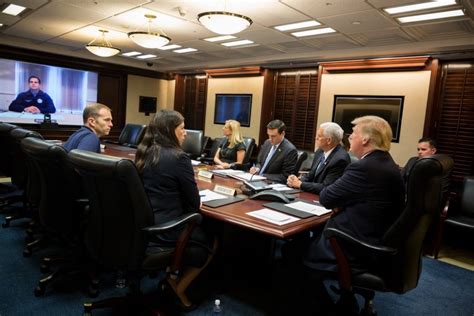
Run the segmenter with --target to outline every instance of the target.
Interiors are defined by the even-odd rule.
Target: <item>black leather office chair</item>
[[[298,174],[298,173],[300,170],[301,166],[305,160],[306,160],[308,155],[306,151],[300,150],[298,150],[297,153],[297,161],[295,167],[294,174]]]
[[[10,135],[10,131],[13,129],[18,128],[18,126],[7,123],[0,122],[0,147],[2,150],[0,154],[0,175],[4,177],[11,177],[13,165],[13,159],[9,150]],[[16,187],[10,183],[0,183],[0,207],[6,206],[11,203],[12,194],[16,189]]]
[[[250,163],[250,160],[256,147],[255,139],[250,137],[244,137],[243,140],[244,143],[246,148],[246,152],[244,157],[243,164],[246,165]]]
[[[125,146],[133,147],[136,148],[142,139],[144,135],[146,129],[146,125],[134,124],[126,124],[121,132],[121,133],[118,140],[118,144]]]
[[[441,246],[444,230],[444,226],[447,225],[460,230],[466,230],[474,232],[474,176],[464,177],[462,190],[458,199],[458,204],[453,201],[449,200],[441,215],[439,228],[434,251],[434,257],[438,258],[439,251]]]
[[[5,217],[5,222],[1,225],[4,227],[9,227],[12,220],[22,218],[26,216],[30,216],[33,208],[38,203],[40,194],[39,176],[36,169],[29,163],[27,158],[21,147],[21,142],[24,138],[31,137],[42,139],[44,138],[39,133],[21,128],[15,128],[10,130],[10,136],[7,148],[3,149],[10,153],[13,164],[11,170],[11,180],[13,185],[20,190],[22,190],[21,199],[17,199],[23,203],[23,207],[18,208],[15,213]]]
[[[314,163],[314,159],[315,153],[314,151],[306,151],[307,155],[306,159],[301,164],[299,172],[309,172],[311,169]]]
[[[359,240],[345,232],[332,228],[325,229],[324,236],[329,238],[335,252],[339,269],[338,274],[339,285],[342,293],[352,292],[360,294],[365,298],[364,315],[374,315],[373,305],[374,291],[391,292],[402,294],[416,287],[420,277],[422,266],[422,247],[424,238],[430,224],[436,216],[442,202],[442,175],[452,168],[453,161],[448,155],[436,155],[418,160],[413,168],[408,180],[407,189],[407,201],[403,211],[397,220],[384,235],[380,244],[372,244]],[[359,254],[365,264],[351,267],[344,254],[344,247],[351,247],[353,253]]]
[[[188,248],[184,248],[192,230],[201,220],[201,215],[196,213],[184,215],[170,222],[154,226],[154,219],[152,210],[137,169],[131,160],[116,158],[79,150],[74,150],[69,153],[70,161],[83,178],[90,202],[90,212],[85,237],[86,246],[91,256],[102,266],[126,271],[129,283],[130,293],[127,297],[106,299],[102,301],[84,304],[84,312],[88,313],[97,308],[111,307],[119,305],[125,308],[139,306],[148,298],[141,295],[139,291],[140,276],[145,273],[168,268],[169,273],[175,273],[179,271],[183,257],[188,255]],[[169,230],[180,229],[186,227],[177,242],[172,244],[153,244],[159,234]]]
[[[49,272],[49,262],[63,263],[53,272],[40,280],[35,290],[35,295],[39,296],[44,294],[47,285],[58,277],[76,269],[81,258],[83,258],[81,233],[84,223],[84,211],[87,201],[84,197],[79,176],[68,162],[68,156],[66,151],[62,146],[56,145],[40,139],[28,137],[21,141],[22,150],[26,153],[29,162],[36,168],[39,175],[41,192],[39,201],[38,216],[41,227],[41,232],[37,239],[27,244],[24,251],[24,256],[30,256],[34,247],[42,245],[48,245],[47,241],[53,240],[59,240],[63,247],[54,254],[62,259],[58,260],[50,256],[43,258],[41,268],[42,272]]]
[[[213,164],[214,162],[214,157],[219,147],[222,143],[224,139],[224,137],[218,137],[213,140],[210,148],[209,153],[207,156],[198,158],[200,161],[206,164]]]
[[[203,154],[204,149],[206,146],[206,142],[208,138],[204,136],[204,132],[201,130],[190,130],[186,129],[186,137],[184,142],[182,146],[184,152],[188,154],[191,159],[195,159],[199,157]]]

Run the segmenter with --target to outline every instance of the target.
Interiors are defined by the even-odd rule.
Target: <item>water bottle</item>
[[[220,305],[221,301],[218,299],[216,299],[214,303],[213,310],[213,315],[222,315],[222,307]]]

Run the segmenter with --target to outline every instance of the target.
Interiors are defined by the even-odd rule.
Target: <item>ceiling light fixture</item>
[[[250,40],[248,40],[244,39],[246,40],[241,40],[237,41],[222,43],[221,45],[228,47],[240,46],[245,45],[254,44],[254,42]]]
[[[211,31],[218,34],[225,35],[229,35],[238,33],[248,28],[253,22],[249,17],[242,15],[225,11],[214,11],[212,12],[205,12],[198,14],[198,21],[205,27]]]
[[[297,29],[305,28],[322,25],[320,23],[314,20],[308,20],[310,21],[306,21],[288,24],[276,26],[274,28],[280,31],[287,31]]]
[[[133,41],[140,46],[147,48],[158,48],[167,44],[172,40],[167,36],[162,31],[157,33],[151,32],[151,23],[156,17],[155,15],[147,14],[145,16],[148,20],[148,31],[144,32],[140,31],[128,33],[128,37]]]
[[[291,33],[293,36],[298,37],[303,37],[308,36],[325,34],[337,32],[333,29],[328,27],[327,28],[323,28],[310,30],[297,32]]]
[[[121,54],[123,56],[130,57],[137,56],[143,54],[140,52],[134,51],[130,51],[132,52],[129,52]]]
[[[26,7],[21,6],[13,4],[9,4],[3,11],[2,9],[2,13],[14,16],[16,16],[18,15],[26,9]]]
[[[410,12],[427,9],[435,8],[452,5],[456,4],[456,0],[435,0],[437,1],[433,1],[415,4],[395,7],[388,8],[382,9],[389,14],[394,14]]]
[[[182,47],[181,45],[174,44],[165,46],[158,48],[161,50],[168,50],[180,48]]]
[[[446,18],[452,17],[463,16],[464,12],[463,11],[459,9],[460,10],[456,10],[441,12],[426,14],[410,16],[402,17],[396,19],[401,23],[406,23],[423,21],[430,20]]]
[[[233,39],[238,38],[232,35],[221,35],[223,36],[218,36],[209,38],[205,38],[204,40],[210,42],[216,42],[223,41],[231,39]]]
[[[185,48],[183,49],[173,50],[173,52],[181,54],[184,53],[194,52],[198,50],[197,49],[191,48]]]
[[[109,31],[105,30],[100,30],[98,31],[102,33],[98,37],[85,46],[85,48],[95,55],[102,57],[110,57],[120,53],[121,50],[112,46],[110,42],[106,39],[105,34]]]

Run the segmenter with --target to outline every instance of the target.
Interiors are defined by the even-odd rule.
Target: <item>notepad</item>
[[[319,216],[323,215],[327,213],[331,212],[331,209],[327,209],[322,206],[304,202],[302,201],[296,201],[298,202],[294,202],[290,203],[284,205],[287,207],[289,207],[296,210],[308,213]]]

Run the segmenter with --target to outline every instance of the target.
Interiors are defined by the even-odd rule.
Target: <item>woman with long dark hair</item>
[[[158,111],[148,126],[143,139],[139,145],[137,150],[135,162],[140,173],[154,212],[155,223],[163,223],[186,213],[199,212],[200,202],[199,192],[194,177],[194,173],[190,158],[182,151],[181,146],[186,136],[186,132],[184,128],[184,118],[179,112],[163,109]],[[191,236],[188,254],[184,263],[187,267],[177,279],[168,278],[167,281],[178,297],[184,309],[192,309],[193,305],[186,296],[184,292],[189,285],[199,274],[209,262],[215,249],[212,245],[212,238],[208,238],[202,227],[196,227]],[[162,236],[163,240],[175,240],[179,237],[180,231]]]

